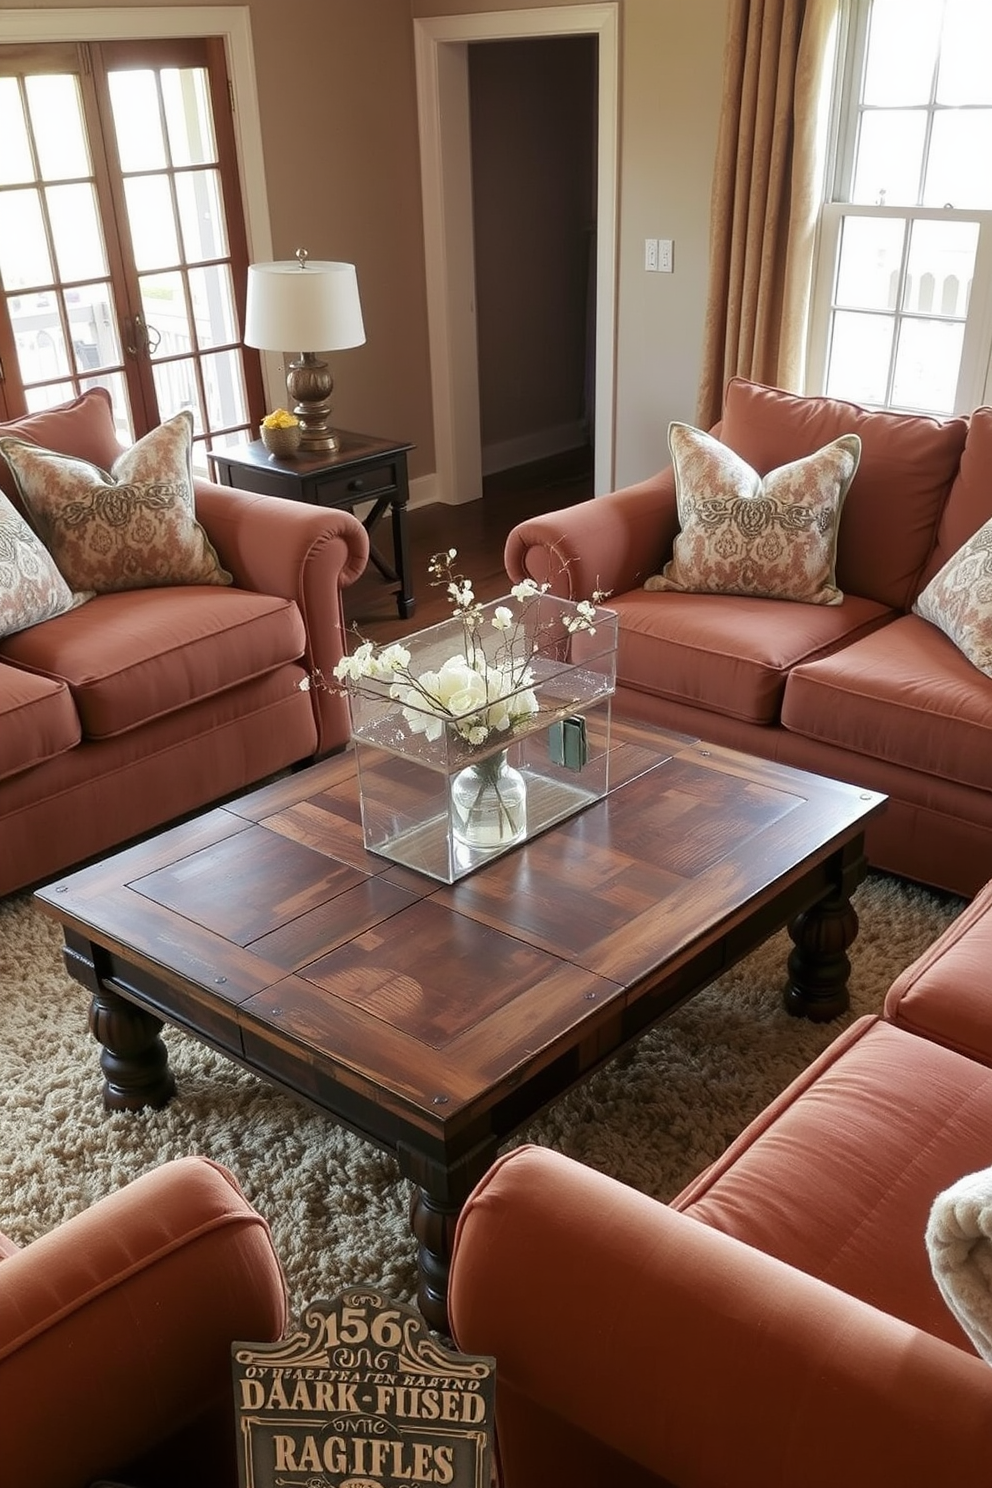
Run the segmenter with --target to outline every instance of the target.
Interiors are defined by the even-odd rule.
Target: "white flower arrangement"
[[[462,629],[463,648],[435,669],[412,673],[410,651],[399,641],[378,649],[366,639],[335,666],[334,677],[340,686],[355,688],[368,678],[389,688],[388,696],[401,705],[402,714],[412,733],[421,733],[432,743],[448,727],[473,748],[485,745],[501,735],[509,737],[520,723],[540,710],[530,660],[540,648],[541,636],[529,632],[525,622],[529,607],[551,588],[528,579],[512,587],[510,596],[517,610],[506,604],[497,604],[488,622],[501,638],[493,654],[488,656],[485,644],[485,607],[476,600],[472,582],[452,569],[458,551],[452,548],[431,558],[429,569],[432,585],[444,585]],[[595,634],[596,603],[606,596],[598,593],[589,601],[581,601],[559,618],[565,632]]]

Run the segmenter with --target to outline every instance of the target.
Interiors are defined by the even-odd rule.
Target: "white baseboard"
[[[583,420],[571,422],[485,447],[481,453],[483,476],[488,475],[580,448],[588,444],[588,432]],[[437,472],[432,472],[409,481],[409,509],[415,509],[440,501]]]
[[[570,423],[560,425],[483,447],[482,452],[482,472],[485,476],[579,448],[587,444],[589,436],[585,425],[580,419]]]
[[[409,497],[408,506],[410,510],[435,503],[439,500],[437,472],[432,472],[426,475],[409,480]]]

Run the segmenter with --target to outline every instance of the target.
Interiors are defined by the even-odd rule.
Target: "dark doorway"
[[[592,469],[597,175],[598,41],[592,34],[569,37],[475,42],[468,48],[477,330],[482,467],[484,475],[565,455],[573,469],[584,457]]]

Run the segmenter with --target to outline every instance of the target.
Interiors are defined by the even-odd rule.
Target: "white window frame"
[[[854,172],[861,81],[864,69],[871,0],[848,0],[843,9],[831,121],[832,146],[828,160],[827,185],[819,222],[812,284],[806,370],[806,389],[813,393],[825,391],[842,228],[846,218],[886,217],[908,222],[932,220],[978,224],[979,233],[972,288],[968,306],[953,413],[965,413],[992,401],[992,211],[929,208],[920,206],[855,204],[848,200]],[[897,340],[894,336],[886,395],[891,391]],[[904,312],[899,295],[893,317],[898,322],[906,312],[918,319],[918,311]],[[900,287],[905,273],[910,232],[906,233]],[[896,407],[888,401],[882,407]]]

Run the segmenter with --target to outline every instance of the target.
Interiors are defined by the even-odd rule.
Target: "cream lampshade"
[[[308,345],[330,351],[362,345],[366,340],[355,266],[344,262],[310,260],[306,250],[299,249],[295,260],[249,265],[244,343],[263,350],[289,352]],[[289,365],[286,388],[302,428],[301,451],[333,451],[340,445],[328,422],[333,379],[327,363],[311,351],[301,351]]]

